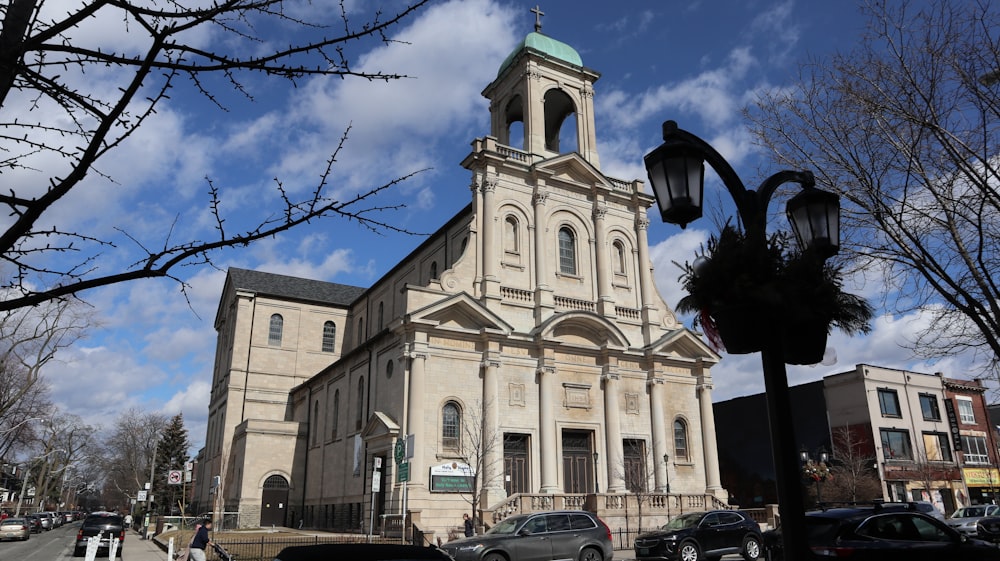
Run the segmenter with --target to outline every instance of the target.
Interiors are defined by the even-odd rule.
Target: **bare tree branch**
[[[299,199],[276,178],[273,190],[281,205],[246,229],[226,228],[222,189],[210,178],[207,205],[216,225],[214,237],[172,240],[169,233],[154,243],[120,226],[114,229],[121,238],[61,225],[57,205],[86,185],[93,175],[114,181],[99,165],[153,116],[185,81],[218,108],[225,110],[224,94],[233,92],[253,100],[246,81],[252,77],[277,77],[294,86],[301,77],[322,76],[388,81],[407,77],[400,73],[354,69],[348,48],[374,41],[393,43],[388,33],[430,0],[414,0],[390,16],[374,9],[360,25],[351,21],[341,0],[338,26],[297,15],[298,3],[281,0],[223,0],[209,4],[196,2],[140,3],[123,0],[88,1],[69,13],[48,12],[40,0],[15,0],[0,9],[0,174],[7,173],[8,183],[0,200],[9,217],[0,222],[0,258],[8,264],[10,273],[0,284],[7,292],[0,311],[10,311],[77,294],[82,291],[138,279],[168,277],[183,283],[172,271],[183,265],[210,264],[213,253],[225,248],[245,246],[325,217],[343,217],[373,232],[412,233],[379,216],[403,207],[399,204],[376,204],[373,199],[419,172],[407,174],[344,199],[331,194],[332,168],[347,137],[346,130],[311,190]],[[94,21],[122,26],[130,38],[128,42],[86,43],[80,38],[82,26]],[[142,257],[130,265],[113,271],[98,258],[108,249],[136,252]],[[264,31],[280,25],[292,40],[284,44],[264,39]],[[114,89],[88,75],[111,72]]]

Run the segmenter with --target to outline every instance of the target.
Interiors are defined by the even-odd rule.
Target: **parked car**
[[[926,501],[913,501],[912,503],[917,511],[942,521],[946,521],[946,518],[943,512],[936,507],[932,502]]]
[[[408,545],[382,544],[322,544],[316,545],[286,547],[275,557],[274,561],[326,561],[334,559],[340,559],[356,561],[408,561],[412,560],[453,561],[447,553],[435,547],[423,547]]]
[[[5,540],[16,540],[25,541],[29,539],[31,533],[28,521],[24,518],[6,518],[0,522],[0,541]]]
[[[102,549],[107,556],[112,542],[116,537],[119,541],[117,556],[121,556],[125,539],[125,531],[122,517],[117,514],[108,512],[93,512],[85,518],[76,536],[74,552],[75,557],[84,556],[89,538],[95,536],[100,536],[99,555]]]
[[[819,561],[835,558],[845,558],[854,561],[1000,561],[1000,550],[992,544],[965,536],[934,518],[919,512],[910,506],[876,504],[868,506],[855,506],[847,508],[833,508],[805,513],[805,532],[811,559]],[[766,555],[772,561],[784,560],[780,530],[765,532]]]
[[[36,514],[39,518],[42,528],[47,531],[53,529],[54,525],[52,519],[46,512],[41,512]]]
[[[743,512],[732,510],[713,510],[680,514],[658,530],[639,535],[634,542],[636,559],[648,559],[688,561],[717,558],[727,554],[741,554],[746,561],[755,561],[762,556],[762,537],[759,525]]]
[[[977,524],[982,518],[1000,515],[1000,506],[994,505],[974,505],[957,509],[945,522],[954,529],[966,535],[974,537],[978,535]]]
[[[40,517],[34,514],[29,514],[24,517],[28,523],[29,529],[32,533],[39,533],[43,530],[41,521]]]
[[[61,513],[63,520],[64,523],[69,523],[74,521],[75,520],[74,513],[72,512],[63,512]]]
[[[583,561],[603,561],[613,558],[613,548],[610,529],[602,520],[592,513],[584,511],[549,511],[511,516],[499,522],[483,535],[449,541],[440,547],[457,561],[497,561],[527,559],[543,560],[568,559]]]
[[[50,511],[45,513],[48,516],[52,519],[52,527],[55,528],[61,527],[63,524],[63,520],[59,513]]]

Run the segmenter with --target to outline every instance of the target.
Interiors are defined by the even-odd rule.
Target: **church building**
[[[588,508],[613,518],[636,496],[659,498],[644,505],[649,514],[725,506],[728,495],[720,485],[710,369],[720,358],[699,336],[680,324],[655,287],[647,242],[648,210],[655,202],[640,180],[621,180],[602,174],[596,143],[594,97],[599,74],[585,66],[576,50],[541,33],[538,25],[501,64],[496,79],[483,90],[492,114],[489,135],[475,139],[462,165],[469,173],[469,204],[369,288],[230,268],[215,319],[218,340],[206,442],[198,457],[196,500],[203,510],[239,512],[239,527],[284,526],[378,532],[405,514],[426,535],[444,537],[469,512],[489,526],[510,513],[557,508]]]

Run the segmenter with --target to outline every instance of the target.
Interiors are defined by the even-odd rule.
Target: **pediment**
[[[612,185],[603,174],[592,165],[576,153],[570,153],[543,161],[533,166],[535,170],[548,172],[550,176],[548,181],[561,181],[566,183],[582,185],[589,187],[598,184],[610,189]]]
[[[536,329],[534,334],[546,340],[570,345],[601,348],[610,347],[624,349],[629,347],[629,340],[617,326],[600,315],[589,312],[568,312],[556,315],[546,321]]]
[[[366,440],[377,439],[381,437],[391,436],[393,437],[398,436],[401,432],[401,427],[392,417],[385,413],[380,411],[375,411],[369,419],[361,433],[362,438]]]
[[[483,306],[476,300],[466,293],[462,292],[448,297],[409,314],[408,320],[412,322],[430,324],[440,327],[459,331],[480,332],[484,330],[492,330],[505,334],[510,334],[514,328],[497,315]]]
[[[698,335],[684,327],[669,332],[649,346],[650,350],[656,354],[676,357],[688,360],[700,360],[714,364],[719,362],[721,356],[713,350]]]

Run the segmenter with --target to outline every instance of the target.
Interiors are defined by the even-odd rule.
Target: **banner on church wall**
[[[467,464],[456,462],[430,467],[431,485],[431,492],[437,492],[464,493],[472,493],[474,486],[474,470]]]

